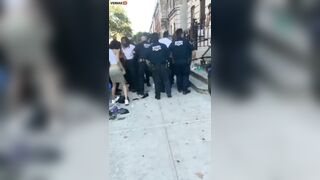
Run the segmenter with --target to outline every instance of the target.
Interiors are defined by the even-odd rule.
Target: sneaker
[[[125,105],[128,106],[129,104],[129,100],[126,99],[125,101]]]
[[[160,100],[160,96],[157,95],[156,94],[155,99]]]
[[[171,94],[166,96],[169,98],[172,98],[172,95]]]
[[[114,104],[119,100],[120,96],[116,96],[112,101],[112,104]]]

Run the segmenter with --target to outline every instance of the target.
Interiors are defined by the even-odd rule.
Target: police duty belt
[[[141,58],[140,60],[139,58],[139,62],[147,62],[149,60],[145,59]]]

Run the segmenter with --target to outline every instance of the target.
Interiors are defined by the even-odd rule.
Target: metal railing
[[[206,25],[202,24],[201,24],[197,22],[194,20],[191,25],[190,32],[190,37],[191,39],[194,43],[196,49],[198,49],[198,47],[207,47],[211,46],[211,29],[204,26]]]

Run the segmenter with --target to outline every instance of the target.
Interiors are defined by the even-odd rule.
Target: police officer
[[[151,76],[152,78],[152,72],[151,72],[149,67],[147,64],[145,71],[145,84],[149,87],[151,87],[150,78]],[[151,41],[150,34],[145,35],[147,36],[147,43],[151,44]]]
[[[152,39],[152,43],[149,49],[147,58],[150,62],[150,68],[152,72],[154,81],[155,83],[155,98],[159,100],[160,99],[161,91],[161,82],[162,84],[161,78],[163,81],[166,93],[169,98],[171,98],[171,87],[167,71],[167,65],[166,67],[167,60],[169,56],[169,51],[166,45],[161,43],[159,43],[159,36],[157,33],[153,33],[151,39]]]
[[[134,51],[136,56],[138,60],[138,64],[137,79],[138,83],[137,84],[138,88],[137,91],[138,95],[143,96],[144,94],[144,88],[145,74],[147,67],[146,63],[147,57],[148,52],[150,45],[147,41],[147,37],[146,36],[142,36],[141,38],[141,42],[135,47]]]
[[[190,66],[190,61],[192,53],[193,47],[193,46],[188,40],[183,37],[183,31],[182,29],[178,29],[175,33],[176,37],[173,41],[169,48],[172,53],[175,72],[175,73],[177,77],[177,84],[178,90],[179,92],[183,92],[183,94],[187,94],[191,92],[188,89],[189,84]]]
[[[173,58],[169,57],[168,62],[168,66],[169,72],[168,70],[169,78],[171,85],[175,84],[174,83],[174,77],[173,66],[172,59]],[[168,31],[165,31],[163,34],[163,38],[160,39],[159,42],[165,44],[169,49],[169,47],[172,42],[172,41],[173,40],[169,39],[169,35]]]

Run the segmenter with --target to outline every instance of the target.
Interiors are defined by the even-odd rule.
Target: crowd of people
[[[177,90],[185,95],[191,92],[189,89],[189,82],[190,68],[192,56],[192,52],[194,48],[191,42],[184,37],[184,33],[182,29],[178,29],[171,39],[167,31],[163,33],[163,37],[159,39],[159,33],[154,33],[149,36],[145,35],[142,35],[139,43],[135,45],[126,37],[122,37],[120,43],[115,35],[109,46],[109,57],[110,69],[109,67],[110,82],[112,85],[112,103],[115,103],[119,97],[116,95],[119,90],[119,86],[121,86],[125,99],[125,104],[129,106],[129,101],[128,92],[130,91],[137,94],[140,97],[144,97],[146,93],[145,90],[145,85],[151,87],[150,78],[151,76],[153,80],[155,89],[155,99],[161,99],[161,93],[166,93],[167,97],[171,99],[172,95],[171,90],[174,84],[176,75],[176,80]]]

